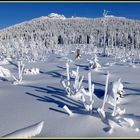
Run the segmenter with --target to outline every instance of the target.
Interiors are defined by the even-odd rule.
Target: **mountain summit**
[[[67,18],[63,15],[62,15],[55,13],[51,13],[46,17],[56,19],[65,19]]]

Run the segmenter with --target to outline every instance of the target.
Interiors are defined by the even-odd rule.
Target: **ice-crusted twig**
[[[73,114],[71,110],[65,105],[63,106],[65,107],[63,107],[70,116],[74,115]]]
[[[13,74],[12,76],[15,81],[14,84],[16,85],[20,83],[21,83],[21,82],[23,79],[23,73],[25,65],[24,65],[22,61],[18,61],[18,78],[16,78]]]
[[[112,116],[115,116],[116,115],[117,103],[117,97],[116,96],[114,97],[115,103],[112,114]],[[117,93],[116,92],[116,94],[117,94]]]
[[[73,86],[76,91],[79,87],[79,67],[77,67],[75,79],[74,86]]]
[[[103,103],[102,108],[103,111],[104,109],[107,98],[108,85],[109,81],[109,75],[110,75],[108,71],[107,74],[105,87],[105,91]]]
[[[67,78],[68,86],[70,86],[70,78],[69,65],[67,61],[66,66]]]
[[[91,93],[92,91],[92,85],[91,76],[91,72],[89,72],[88,75],[88,80],[89,90],[89,94],[93,94]]]
[[[105,88],[105,92],[102,106],[101,108],[97,108],[99,109],[97,110],[99,114],[101,117],[102,118],[104,119],[106,117],[104,109],[106,101],[107,101],[107,93],[108,89],[109,75],[110,75],[108,71],[107,73],[106,81]]]
[[[93,97],[94,88],[94,84],[92,84],[91,77],[91,70],[88,74],[88,91],[87,91],[83,88],[81,91],[83,92],[82,101],[84,105],[84,106],[88,112],[89,111],[92,112],[94,100]]]

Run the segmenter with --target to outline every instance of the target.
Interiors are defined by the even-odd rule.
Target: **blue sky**
[[[139,16],[140,10],[140,3],[115,3],[102,3],[104,2],[96,3],[95,2],[89,3],[85,3],[87,2],[81,3],[69,3],[65,2],[61,3],[60,2],[50,3],[23,3],[19,2],[21,3],[0,3],[0,28],[8,27],[8,26],[25,21],[38,17],[42,16],[46,16],[50,13],[57,13],[65,15],[67,17],[75,16],[88,17],[94,18],[97,17],[101,17],[104,9],[105,9],[111,12],[109,14],[118,16],[122,16],[134,19],[140,19],[140,14]]]

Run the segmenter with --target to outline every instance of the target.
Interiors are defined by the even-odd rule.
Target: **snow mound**
[[[118,107],[117,106],[116,113],[117,114],[121,115],[126,113],[126,110],[125,109],[121,109]]]
[[[9,61],[5,59],[4,59],[0,61],[0,65],[4,65],[9,64]]]
[[[139,128],[135,128],[135,131],[138,132],[139,132]]]
[[[48,18],[59,19],[65,19],[67,18],[63,15],[61,15],[56,13],[52,13],[47,16]]]
[[[0,77],[4,77],[4,78],[8,77],[6,78],[11,77],[11,73],[10,70],[7,69],[1,66],[0,67]]]
[[[24,74],[29,75],[36,75],[40,73],[39,70],[39,68],[34,68],[30,69],[24,69]]]
[[[123,118],[123,120],[119,120],[119,124],[123,127],[130,127],[134,126],[134,120],[130,118]]]
[[[42,121],[40,122],[35,124],[27,127],[25,128],[20,129],[13,132],[2,137],[18,138],[29,138],[37,135],[40,134],[41,131],[43,127],[44,123],[44,121]]]

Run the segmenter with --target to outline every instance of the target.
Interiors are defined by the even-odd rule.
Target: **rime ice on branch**
[[[86,91],[83,87],[82,92],[83,92],[82,101],[84,105],[84,106],[86,109],[86,110],[91,112],[92,113],[93,106],[94,100],[94,95],[93,97],[94,91],[94,84],[92,84],[91,76],[91,72],[89,72],[88,75],[88,91]]]
[[[16,85],[21,83],[23,79],[23,73],[25,64],[23,64],[23,61],[18,61],[18,78],[16,78],[13,74],[12,77],[13,77],[15,81],[14,84]]]

